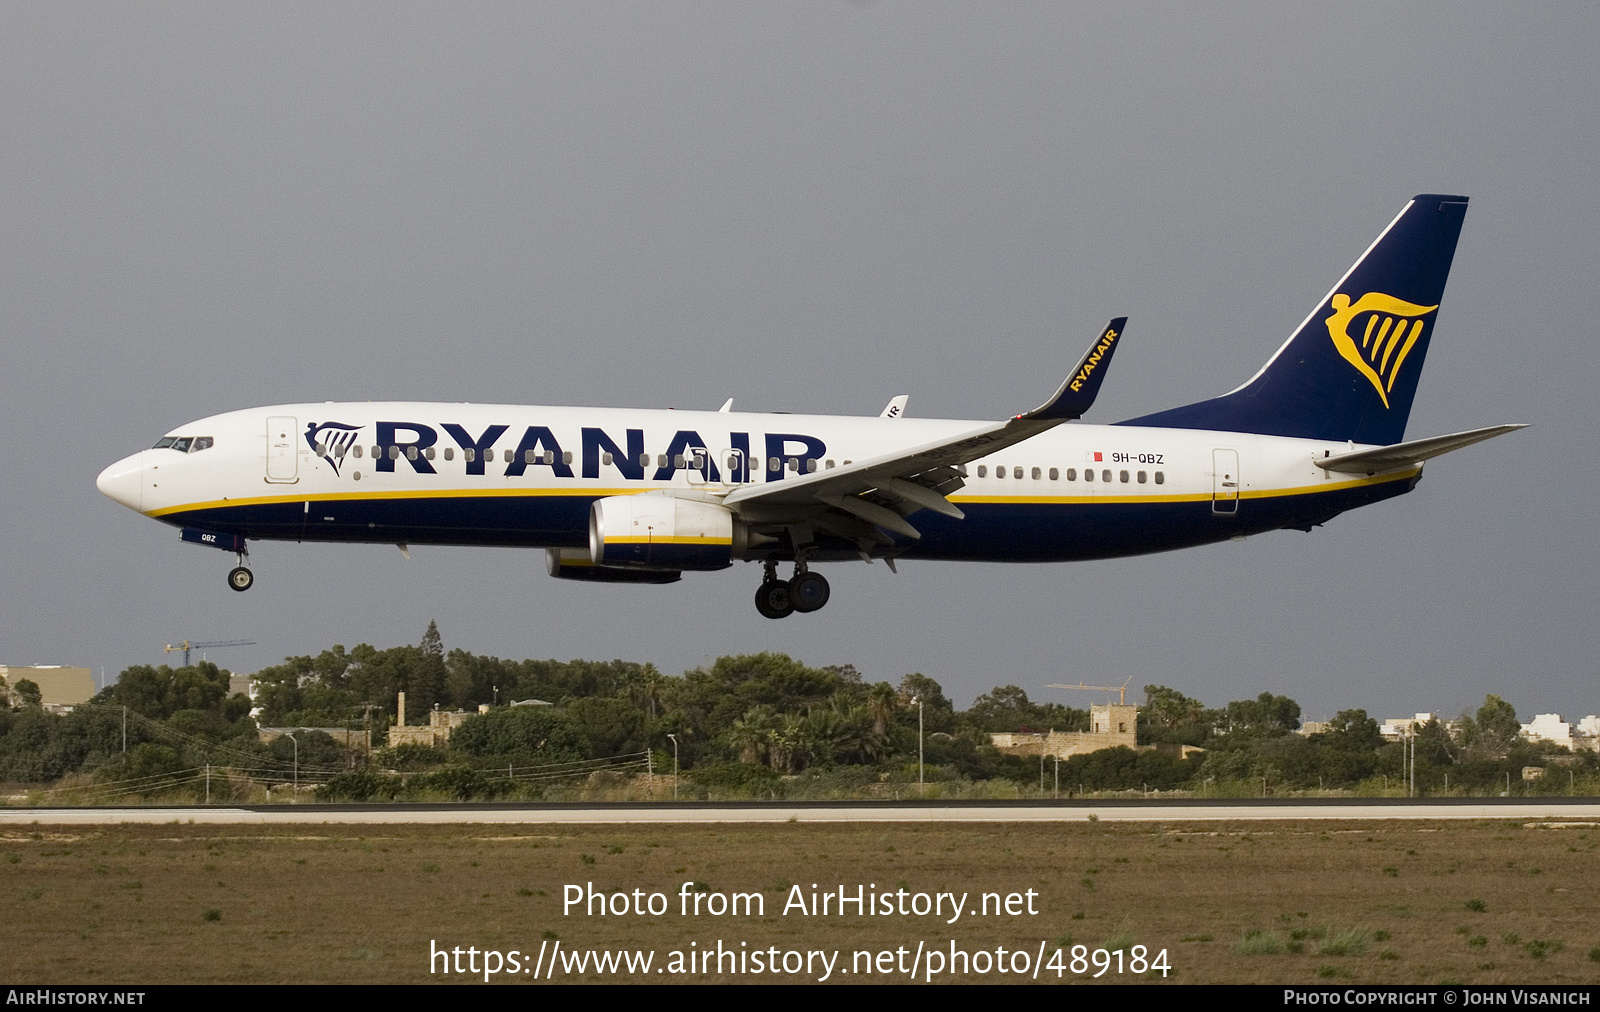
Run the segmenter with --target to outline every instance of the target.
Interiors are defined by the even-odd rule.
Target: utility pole
[[[298,742],[294,732],[285,732],[285,736],[290,737],[294,745],[293,789],[293,803],[298,803]]]
[[[678,741],[675,734],[668,734],[667,737],[672,741],[674,752],[674,769],[673,792],[673,799],[677,801],[678,793],[678,778],[679,770]]]

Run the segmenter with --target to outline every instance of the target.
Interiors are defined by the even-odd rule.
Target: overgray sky
[[[0,412],[10,436],[0,497],[0,662],[122,666],[167,661],[160,647],[181,638],[258,640],[211,658],[243,671],[334,644],[416,642],[435,618],[448,646],[504,656],[646,660],[673,674],[725,653],[779,650],[813,664],[855,663],[871,681],[924,671],[962,705],[997,683],[1082,706],[1092,697],[1044,690],[1046,682],[1165,683],[1214,705],[1269,689],[1298,698],[1311,718],[1356,705],[1382,716],[1460,710],[1501,692],[1522,714],[1600,712],[1596,475],[1587,465],[1600,416],[1595,306],[1600,230],[1600,9],[1590,5],[817,4],[66,4],[11,7],[0,31],[0,316],[6,350]],[[230,560],[100,496],[98,470],[185,421],[236,408],[285,402],[386,399],[703,408],[874,414],[898,392],[917,416],[999,419],[1045,398],[1109,316],[1129,315],[1126,344],[1088,421],[1112,421],[1226,392],[1253,373],[1412,194],[1467,193],[1472,200],[1407,437],[1520,421],[1533,428],[1433,461],[1413,494],[1345,515],[1319,529],[1109,563],[1023,566],[934,563],[830,566],[835,601],[821,613],[769,622],[753,610],[754,565],[664,587],[596,588],[549,579],[540,552],[416,547],[259,544],[249,594],[224,586]]]

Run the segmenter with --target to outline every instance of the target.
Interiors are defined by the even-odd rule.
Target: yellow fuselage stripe
[[[367,492],[338,492],[213,500],[145,511],[147,516],[158,517],[179,513],[234,507],[304,502],[362,501],[497,497],[573,497],[592,498],[637,494],[654,489],[572,488],[501,489],[390,490]],[[1040,496],[1036,494],[1008,495],[950,495],[949,500],[954,503],[987,504],[1104,504],[1205,502],[1216,498],[1213,494],[1201,492],[1176,494]],[[1240,491],[1239,499],[1264,499],[1321,493],[1412,478],[1422,470],[1418,467],[1377,476],[1294,487]]]

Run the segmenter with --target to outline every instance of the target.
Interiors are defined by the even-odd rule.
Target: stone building
[[[88,702],[96,693],[94,678],[89,668],[52,665],[15,666],[0,665],[0,683],[13,693],[19,681],[30,680],[39,687],[41,705],[49,712],[67,712],[73,706]]]
[[[436,709],[430,711],[428,725],[406,726],[405,692],[400,692],[398,696],[396,725],[390,728],[388,734],[388,747],[393,748],[403,745],[422,745],[439,748],[445,748],[453,730],[468,718],[477,714],[465,711],[444,711]],[[480,704],[476,713],[487,713],[489,708],[488,704]]]
[[[992,744],[1003,753],[1020,756],[1064,758],[1115,747],[1137,748],[1136,728],[1137,706],[1107,703],[1090,706],[1090,729],[1083,732],[1051,731],[1047,733],[1012,732],[991,734]]]

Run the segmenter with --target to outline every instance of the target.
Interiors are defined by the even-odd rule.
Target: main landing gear
[[[756,608],[762,616],[773,619],[783,618],[795,612],[808,613],[821,609],[829,600],[830,588],[827,580],[820,574],[809,571],[803,561],[797,561],[793,577],[787,581],[779,580],[776,574],[777,562],[769,559],[764,564],[764,578],[755,595]]]
[[[246,555],[241,552],[238,556],[238,565],[228,573],[228,584],[234,591],[241,592],[248,590],[253,585],[254,579],[252,571],[245,565]]]

